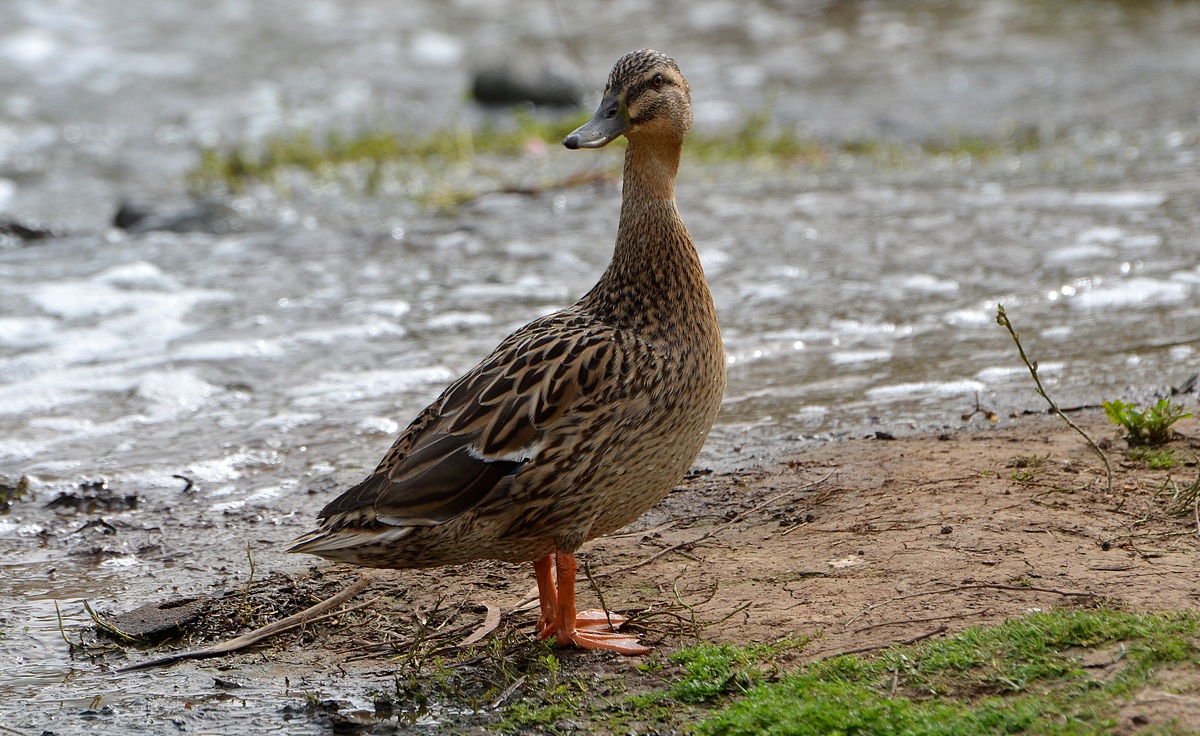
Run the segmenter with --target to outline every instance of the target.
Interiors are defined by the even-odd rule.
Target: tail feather
[[[312,531],[293,540],[292,546],[288,548],[287,553],[306,553],[321,556],[337,556],[338,552],[361,546],[384,544],[398,540],[411,533],[414,527],[410,526],[401,527],[377,525],[372,528],[355,527],[323,528]]]

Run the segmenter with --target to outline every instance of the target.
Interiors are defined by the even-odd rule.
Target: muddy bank
[[[285,572],[260,561],[253,580],[211,577],[207,589],[163,589],[163,596],[212,592],[213,602],[179,637],[150,648],[113,641],[76,616],[68,625],[70,673],[32,693],[24,706],[0,705],[9,724],[64,733],[155,733],[171,722],[188,731],[247,733],[286,727],[291,733],[348,732],[381,733],[407,728],[485,732],[533,725],[529,712],[545,715],[548,692],[587,685],[573,712],[555,712],[545,730],[677,729],[703,711],[650,715],[621,707],[629,695],[660,689],[674,674],[664,655],[695,640],[744,643],[796,639],[795,662],[952,632],[1048,607],[1109,605],[1135,610],[1194,609],[1200,604],[1200,524],[1185,489],[1200,471],[1186,460],[1200,453],[1200,422],[1185,419],[1173,447],[1182,463],[1172,470],[1154,470],[1126,458],[1118,432],[1099,413],[1085,413],[1078,421],[1109,449],[1115,473],[1109,493],[1102,465],[1075,433],[1055,419],[1035,415],[963,431],[830,443],[802,450],[784,464],[721,474],[698,472],[634,526],[584,548],[595,586],[580,581],[581,605],[605,604],[634,618],[633,626],[657,651],[649,659],[559,650],[554,661],[531,638],[537,614],[526,605],[534,589],[529,567],[486,562],[442,570],[373,572],[371,587],[346,605],[352,610],[229,656],[120,675],[112,670],[185,647],[200,647],[294,612],[351,584],[359,571],[341,566],[302,565]],[[281,545],[308,521],[298,516],[263,531],[234,514],[227,533]],[[92,602],[109,612],[149,602],[105,600]],[[313,509],[335,490],[330,487],[310,498]],[[481,631],[487,635],[475,644],[459,646]]]

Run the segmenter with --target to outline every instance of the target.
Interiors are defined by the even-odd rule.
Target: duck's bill
[[[586,123],[565,137],[562,144],[569,149],[590,148],[601,148],[628,130],[629,125],[626,113],[623,109],[619,98],[611,96],[602,100],[596,114]]]

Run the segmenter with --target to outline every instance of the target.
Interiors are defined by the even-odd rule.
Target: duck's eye
[[[654,76],[652,80],[653,85],[657,88],[662,86],[664,82],[664,76],[660,73]]]

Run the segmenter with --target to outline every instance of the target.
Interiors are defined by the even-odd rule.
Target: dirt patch
[[[1170,731],[1173,727],[1194,728],[1200,721],[1200,675],[1194,671],[1167,670],[1161,673],[1158,684],[1144,688],[1130,703],[1122,706],[1119,712],[1119,730],[1115,733],[1132,734],[1153,727]]]
[[[812,637],[794,657],[808,660],[951,633],[1051,606],[1109,605],[1144,610],[1196,608],[1200,603],[1200,530],[1194,509],[1178,508],[1171,492],[1197,478],[1195,464],[1157,471],[1124,459],[1123,443],[1103,417],[1093,414],[1077,418],[1083,427],[1110,446],[1115,475],[1108,493],[1103,468],[1078,435],[1053,418],[1031,415],[1002,428],[844,442],[805,449],[785,464],[724,474],[697,473],[632,528],[587,545],[580,555],[595,583],[580,575],[580,606],[605,605],[634,617],[632,626],[662,653],[699,639],[743,644]],[[165,672],[216,666],[226,680],[266,680],[286,672],[286,695],[308,694],[310,703],[299,717],[376,725],[402,711],[418,726],[430,710],[432,680],[453,681],[460,702],[457,714],[440,711],[433,724],[483,729],[497,697],[519,699],[531,681],[497,694],[498,684],[518,681],[519,660],[540,655],[531,640],[536,614],[531,566],[481,562],[452,569],[374,572],[372,588],[350,603],[358,608],[242,653],[202,663],[185,663]],[[194,631],[188,645],[199,645],[294,612],[352,582],[360,570],[322,564],[299,576],[275,576],[222,597],[207,629]],[[563,651],[562,661],[572,674],[600,683],[622,682],[621,696],[659,686],[671,668],[646,674],[636,667],[646,659]],[[1123,710],[1123,723],[1168,716],[1155,709],[1192,707],[1193,682],[1177,698],[1169,683]],[[1173,446],[1181,460],[1200,454],[1196,420],[1187,420]],[[321,699],[334,691],[359,691],[359,706]],[[485,629],[490,633],[475,650],[460,646]],[[152,655],[132,652],[134,662]]]

